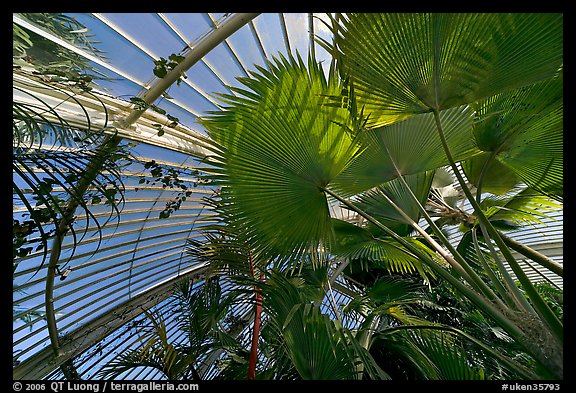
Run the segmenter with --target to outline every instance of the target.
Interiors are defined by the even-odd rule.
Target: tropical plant
[[[482,314],[496,323],[535,361],[540,378],[562,378],[562,322],[543,299],[511,253],[510,249],[482,208],[482,182],[497,162],[536,192],[562,200],[562,100],[562,14],[353,14],[333,16],[330,27],[335,41],[320,41],[335,59],[326,77],[312,57],[306,65],[300,56],[276,59],[247,78],[239,78],[246,88],[221,98],[226,107],[202,121],[214,143],[214,155],[208,158],[214,169],[214,183],[222,187],[228,200],[225,207],[244,232],[250,248],[257,256],[272,260],[307,261],[304,256],[331,249],[335,243],[335,228],[330,211],[331,204],[341,204],[391,239],[404,252],[428,268],[435,276],[450,283],[459,295],[469,299]],[[494,251],[497,270],[487,269],[488,279],[473,268],[473,262],[449,241],[425,209],[421,198],[429,193],[408,182],[410,177],[445,166],[449,166],[473,211],[474,220],[470,222]],[[469,165],[483,157],[477,178]],[[460,167],[465,167],[477,190],[470,188]],[[511,267],[520,285],[515,283],[503,264]],[[389,207],[383,209],[373,202],[375,195]],[[419,345],[428,348],[439,341],[420,341]],[[544,148],[544,135],[555,135]],[[406,233],[407,228],[419,235],[420,241]],[[425,219],[427,230],[419,222],[418,217]],[[395,178],[398,184],[383,186]],[[485,255],[476,249],[478,261]]]
[[[545,216],[546,208],[559,208],[563,197],[562,138],[562,14],[335,14],[327,25],[333,33],[334,41],[317,40],[334,57],[327,76],[311,53],[306,62],[298,54],[278,57],[241,80],[245,88],[231,87],[235,95],[222,95],[223,109],[201,120],[210,137],[203,142],[211,152],[207,180],[219,191],[205,202],[219,220],[215,225],[204,225],[204,240],[190,240],[188,251],[194,263],[208,263],[212,269],[201,290],[183,286],[177,293],[181,305],[175,310],[180,329],[187,333],[186,344],[170,343],[163,318],[146,312],[151,328],[143,333],[143,346],[124,354],[104,367],[102,376],[117,376],[133,367],[152,366],[171,379],[199,378],[198,367],[203,362],[215,364],[218,379],[557,379],[563,377],[562,291],[545,283],[532,283],[513,256],[511,250],[562,276],[561,266],[504,234]],[[348,304],[339,311],[332,293],[337,279],[355,289]],[[456,241],[448,238],[443,228],[458,224],[463,231]],[[333,213],[337,206],[353,214],[353,224]],[[227,324],[230,310],[243,310],[244,317]],[[224,297],[218,282],[225,277],[232,285]],[[342,315],[355,320],[354,326],[344,326]]]
[[[181,281],[174,287],[174,295],[177,300],[177,306],[168,316],[145,309],[143,323],[136,326],[142,344],[137,349],[129,349],[105,365],[98,373],[99,377],[114,378],[128,371],[144,367],[150,367],[158,370],[169,380],[187,379],[198,380],[202,379],[198,370],[214,353],[225,349],[231,351],[241,347],[235,337],[245,326],[246,321],[228,318],[231,306],[236,300],[229,294],[223,293],[218,276],[212,276],[204,281],[200,288],[187,281]],[[180,330],[186,333],[187,340],[183,343],[174,342],[169,334],[166,320],[169,316],[174,318]]]
[[[81,57],[33,33],[28,34],[14,23],[14,71],[41,85],[38,91],[47,90],[58,91],[64,98],[61,103],[53,104],[44,101],[41,94],[35,94],[15,86],[15,89],[26,95],[26,100],[13,102],[13,187],[16,206],[22,206],[25,212],[19,215],[19,219],[14,219],[13,242],[14,259],[42,250],[43,256],[40,268],[48,257],[48,239],[61,238],[68,230],[72,233],[74,245],[80,240],[74,230],[73,223],[79,218],[76,208],[81,207],[87,222],[92,220],[99,229],[103,224],[91,212],[90,206],[104,202],[112,208],[108,220],[117,217],[123,201],[123,186],[119,170],[130,158],[126,145],[119,145],[120,140],[108,124],[106,107],[96,95],[90,92],[92,79],[98,77]],[[23,14],[24,18],[32,18],[45,28],[88,48],[93,48],[84,28],[73,19],[60,14]],[[87,111],[76,97],[80,95],[88,95],[100,104],[106,119],[102,126],[95,126]],[[85,121],[72,124],[59,113],[59,105],[68,101],[76,104],[84,111]]]
[[[38,258],[34,266],[36,275],[46,263],[46,299],[53,299],[54,278],[65,279],[69,271],[66,266],[83,238],[88,235],[90,226],[95,226],[94,235],[101,236],[101,228],[115,219],[119,221],[124,199],[124,187],[120,171],[132,159],[128,147],[109,123],[107,107],[92,90],[95,80],[105,76],[89,66],[86,59],[34,33],[26,31],[13,22],[13,73],[15,81],[13,107],[13,271],[17,270],[20,260]],[[93,46],[86,29],[73,19],[60,14],[19,14],[14,17],[32,20],[43,28],[98,55],[98,51]],[[56,346],[59,339],[55,325],[56,314],[52,302],[47,300],[44,313],[23,309],[17,302],[14,306],[14,318],[31,325],[34,320],[46,319],[52,344]],[[80,96],[87,97],[99,104],[104,121],[99,124],[91,118],[90,111],[81,104]],[[62,106],[75,105],[81,114],[73,120],[63,114]],[[65,375],[74,376],[72,361],[60,366]],[[68,256],[64,252],[63,243],[68,234],[71,241]],[[96,208],[102,211],[97,214],[92,206],[106,204],[109,210]],[[46,100],[46,93],[62,99],[58,101]],[[85,225],[79,229],[79,221],[85,221]]]

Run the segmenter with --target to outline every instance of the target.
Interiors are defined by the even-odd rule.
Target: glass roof
[[[206,165],[189,153],[198,149],[197,140],[207,132],[196,120],[220,108],[218,94],[238,94],[230,87],[243,87],[237,78],[248,76],[260,67],[268,67],[265,60],[292,52],[304,56],[311,50],[327,72],[331,57],[313,38],[314,34],[328,40],[331,34],[321,21],[328,19],[324,13],[263,13],[253,17],[197,61],[153,105],[161,111],[146,111],[129,127],[119,127],[119,133],[134,159],[122,167],[121,178],[124,194],[120,212],[114,212],[106,203],[92,206],[93,216],[75,223],[78,245],[74,249],[71,233],[64,239],[59,269],[63,271],[70,269],[65,280],[55,278],[53,300],[58,335],[72,337],[71,343],[64,343],[68,357],[76,356],[79,374],[85,379],[95,379],[102,366],[125,348],[135,345],[138,339],[135,329],[144,316],[134,310],[138,304],[157,309],[169,319],[174,299],[154,290],[175,282],[177,277],[190,277],[197,285],[202,282],[206,266],[193,261],[186,251],[189,239],[200,239],[202,227],[215,222],[202,203],[204,197],[214,195],[215,189],[203,185],[198,176]],[[116,125],[130,114],[134,97],[141,97],[161,79],[154,75],[155,61],[177,55],[184,56],[229,22],[236,14],[220,13],[66,13],[87,28],[96,51],[67,42],[38,22],[21,14],[13,14],[13,22],[23,29],[72,50],[87,61],[91,68],[103,76],[93,94],[108,105],[109,119],[104,117],[90,94],[75,97],[87,107],[92,106],[91,120],[98,124]],[[44,250],[35,251],[18,259],[18,267],[14,274],[13,354],[16,366],[23,365],[22,375],[61,380],[62,370],[48,366],[40,370],[38,365],[52,358],[45,306],[47,261],[38,269]],[[554,214],[555,220],[516,233],[516,238],[534,246],[562,265],[562,210]],[[14,74],[14,101],[32,100],[26,92],[30,90],[47,102],[59,105],[60,115],[70,121],[84,122],[83,116],[78,117],[75,101],[66,100],[42,89],[41,82]],[[162,186],[146,166],[152,159],[164,172],[175,171],[189,195],[169,217],[162,218],[162,212],[183,190]],[[122,374],[123,379],[158,379],[163,377],[150,368]],[[336,304],[347,304],[350,281],[336,280]],[[177,119],[177,124],[166,126],[164,134],[159,136],[156,124],[166,120],[165,113]],[[23,202],[15,200],[13,208],[15,218],[25,213]],[[172,326],[170,332],[176,342],[185,340],[183,333]],[[545,272],[556,285],[563,287],[562,278]],[[532,280],[540,280],[542,273],[536,269],[529,275]],[[208,378],[213,371],[209,364],[201,372]],[[135,316],[130,324],[121,323],[125,315]],[[242,318],[246,312],[239,307],[235,312]],[[38,168],[38,178],[48,175]],[[351,320],[343,323],[354,324],[359,322]],[[332,301],[327,294],[324,303]]]
[[[207,215],[201,204],[202,198],[214,191],[195,183],[191,168],[202,168],[201,164],[173,141],[153,135],[150,139],[137,134],[129,136],[134,145],[130,150],[136,160],[124,168],[122,176],[125,192],[121,217],[110,218],[106,206],[97,206],[93,213],[103,226],[98,237],[95,221],[77,223],[77,232],[87,231],[69,260],[71,239],[64,239],[62,260],[68,260],[60,269],[70,268],[71,272],[65,281],[55,281],[54,301],[58,330],[62,334],[78,329],[98,315],[116,310],[122,303],[165,281],[194,270],[184,251],[188,239],[199,236],[199,229],[211,221],[198,219]],[[91,33],[99,58],[84,48],[72,48],[80,55],[86,57],[91,67],[104,76],[98,83],[104,94],[129,104],[129,99],[139,95],[154,83],[154,60],[182,52],[194,46],[227,20],[231,14],[192,13],[106,13],[102,14],[68,13]],[[205,133],[196,120],[205,113],[218,109],[217,93],[235,94],[227,86],[241,86],[236,77],[247,76],[259,66],[266,66],[265,59],[288,51],[306,53],[312,44],[309,24],[312,16],[315,30],[322,30],[316,19],[323,15],[270,13],[259,15],[218,45],[189,69],[179,86],[171,85],[155,105],[178,119],[181,128],[200,133]],[[38,272],[41,251],[19,259],[18,271],[14,275],[15,294],[14,301],[21,312],[14,315],[14,353],[19,363],[50,346],[44,313],[44,301],[46,265]],[[159,214],[174,197],[176,191],[162,188],[161,184],[140,184],[140,179],[152,178],[142,165],[151,159],[181,173],[180,179],[194,192],[169,218],[160,219]],[[57,35],[21,15],[14,14],[13,22],[60,44],[62,42]],[[327,54],[316,47],[318,60],[328,60]],[[25,315],[35,315],[26,321]],[[98,242],[98,251],[93,253]]]

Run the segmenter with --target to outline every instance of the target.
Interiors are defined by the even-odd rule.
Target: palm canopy
[[[230,200],[228,204],[240,221],[255,250],[273,256],[314,249],[333,240],[329,203],[325,193],[349,197],[378,186],[400,175],[415,174],[447,165],[453,160],[473,163],[481,160],[480,155],[488,149],[485,138],[506,140],[498,149],[496,159],[510,171],[513,185],[518,178],[557,195],[561,174],[558,138],[542,152],[528,143],[551,131],[558,135],[559,108],[558,82],[543,81],[557,77],[562,64],[562,15],[447,14],[356,14],[336,20],[332,27],[335,37],[332,52],[337,61],[326,79],[320,66],[309,57],[307,67],[299,56],[276,59],[250,78],[239,78],[247,89],[234,89],[241,96],[222,96],[226,107],[202,120],[217,149],[210,161],[214,168],[216,184],[226,185]],[[491,136],[490,115],[501,106],[509,128]],[[515,93],[537,101],[531,110],[509,101]],[[545,32],[539,40],[532,40],[535,27]],[[442,136],[438,135],[437,120],[443,124]],[[518,152],[533,152],[525,161]],[[534,115],[545,109],[544,119]],[[544,154],[547,163],[536,163]],[[450,149],[451,157],[446,157],[445,148]],[[552,180],[544,180],[549,172]]]
[[[442,110],[473,102],[490,96],[551,78],[562,64],[563,44],[563,14],[542,14],[464,13],[460,14],[426,13],[361,13],[339,18],[333,27],[335,47],[332,51],[340,62],[342,72],[353,79],[358,101],[373,115],[368,125],[373,127],[392,123],[416,114]]]
[[[460,162],[470,182],[485,191],[503,194],[523,181],[534,190],[562,199],[562,53],[562,15],[475,15],[434,14],[354,15],[334,19],[335,44],[325,46],[336,58],[327,75],[311,54],[307,64],[297,55],[277,58],[240,81],[245,88],[229,88],[235,95],[222,95],[223,109],[201,120],[212,140],[208,159],[213,185],[223,186],[221,211],[232,217],[233,229],[241,231],[239,246],[227,233],[204,233],[211,242],[196,259],[227,266],[231,274],[249,275],[252,267],[252,281],[244,295],[259,292],[252,257],[264,266],[274,257],[308,262],[318,260],[307,252],[324,251],[349,260],[364,260],[395,273],[406,273],[418,281],[429,277],[445,279],[497,323],[533,356],[529,361],[549,369],[554,376],[562,376],[561,355],[549,362],[545,359],[559,348],[553,340],[545,353],[525,345],[543,338],[521,324],[523,317],[550,319],[542,306],[536,314],[521,292],[504,305],[508,288],[491,288],[471,269],[456,269],[459,265],[477,267],[484,261],[473,259],[489,253],[478,249],[476,240],[447,253],[436,241],[442,242],[441,232],[419,231],[419,218],[428,217],[422,206],[429,192],[434,169],[450,164]],[[386,315],[369,315],[357,342],[315,304],[327,293],[323,284],[335,283],[343,263],[330,278],[325,275],[311,284],[312,291],[304,293],[305,285],[282,276],[263,285],[268,316],[278,320],[267,325],[274,338],[282,336],[280,363],[292,363],[289,374],[309,378],[358,378],[364,367],[373,363],[366,350],[380,317],[405,322],[412,317],[397,307],[387,307]],[[200,348],[206,338],[224,339],[233,348],[236,340],[216,330],[225,308],[218,295],[209,297],[207,305],[190,295],[190,316],[197,319],[183,328]],[[424,349],[430,354],[422,362],[428,370],[445,359],[448,366],[434,375],[470,378],[484,375],[462,372],[467,364],[465,349],[446,354],[450,341],[409,337],[415,352]],[[533,205],[484,198],[486,223],[510,220],[509,212],[528,211]],[[161,340],[149,340],[145,351],[134,356],[169,354],[155,362],[160,369],[178,348],[167,341],[162,324],[153,324]],[[336,199],[358,216],[358,226],[335,219],[330,206]],[[364,291],[374,301],[390,295],[381,280]],[[198,358],[186,352],[174,376]],[[372,368],[373,377],[387,377],[376,368]],[[202,244],[193,239],[186,244],[198,248]],[[415,228],[423,238],[409,237]],[[441,254],[450,266],[439,260]],[[408,290],[398,286],[399,294]]]
[[[563,78],[561,72],[558,76],[532,85],[493,96],[474,103],[477,118],[474,127],[474,135],[479,148],[494,155],[496,162],[492,162],[492,168],[483,178],[483,185],[488,187],[504,178],[513,186],[521,180],[532,187],[558,200],[563,200]],[[467,168],[468,178],[476,184],[485,161],[477,164],[475,169]],[[512,181],[516,177],[516,182]]]
[[[532,154],[524,161],[515,153],[536,150],[529,144],[547,132],[561,135],[561,120],[562,15],[509,14],[355,14],[345,18],[333,19],[334,47],[325,46],[336,57],[326,81],[320,67],[310,57],[307,70],[299,57],[280,58],[242,82],[249,90],[236,89],[244,97],[224,96],[227,107],[203,121],[215,146],[215,155],[211,159],[216,183],[225,187],[230,198],[230,209],[249,235],[252,248],[269,256],[289,257],[325,246],[334,251],[334,221],[330,220],[329,197],[336,199],[393,237],[445,279],[454,279],[430,255],[398,237],[390,227],[390,219],[405,218],[448,263],[480,293],[473,294],[455,281],[450,281],[486,311],[499,320],[514,337],[531,346],[521,328],[485,301],[496,296],[460,255],[451,256],[415,223],[417,210],[405,204],[392,209],[376,206],[381,217],[374,217],[374,197],[378,192],[387,200],[400,196],[410,177],[450,164],[475,211],[494,234],[493,228],[474,199],[455,164],[464,161],[473,181],[481,181],[485,168],[474,177],[470,163],[485,157],[484,152],[514,174],[510,186],[516,186],[516,177],[554,195],[561,195],[554,187],[561,182],[557,137],[543,155],[551,158],[544,165],[537,162],[538,154]],[[522,276],[522,283],[541,314],[561,337],[561,325]],[[372,244],[356,252],[382,255],[384,248],[380,241],[376,252]],[[522,295],[516,292],[517,305],[529,313],[534,312]],[[490,119],[494,112],[499,113],[503,127],[495,132]],[[536,102],[528,109],[513,96]],[[554,173],[551,181],[542,181],[548,172]],[[446,238],[443,245],[457,254]],[[412,198],[421,205],[422,192]],[[557,368],[558,363],[548,362],[545,367]],[[423,191],[429,189],[429,182],[423,182]],[[409,214],[397,216],[394,209]],[[546,363],[546,355],[539,353],[540,359]],[[396,178],[402,181],[397,185],[390,181]],[[432,227],[441,240],[439,229]]]

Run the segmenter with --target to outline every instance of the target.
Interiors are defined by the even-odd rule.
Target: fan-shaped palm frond
[[[332,28],[335,48],[331,51],[336,54],[342,72],[353,80],[358,100],[358,108],[364,106],[366,112],[371,114],[369,127],[392,123],[415,114],[438,111],[466,104],[500,93],[551,78],[562,64],[563,44],[563,14],[487,13],[431,13],[360,13],[339,18]]]
[[[436,128],[433,114],[423,114],[393,124],[365,131],[360,133],[359,140],[364,148],[333,182],[334,188],[344,193],[355,194],[372,188],[397,177],[399,173],[405,175],[418,173],[442,167],[449,164]],[[440,112],[440,117],[445,127],[446,140],[456,161],[464,160],[472,157],[480,152],[475,145],[472,132],[473,112],[467,105]]]
[[[483,176],[482,189],[489,192],[492,183],[505,177],[511,180],[516,176],[531,187],[558,200],[562,200],[563,168],[563,79],[561,74],[555,78],[491,97],[473,104],[476,109],[477,120],[474,125],[474,132],[479,148],[493,154],[485,156],[498,161],[500,165],[491,169]],[[463,165],[469,181],[477,185],[483,165],[479,162],[471,167]],[[511,172],[507,174],[504,168]],[[492,173],[497,168],[498,172]]]
[[[414,200],[410,197],[402,182],[398,179],[393,179],[358,196],[355,204],[362,210],[378,220],[383,224],[392,229],[398,230],[400,234],[405,235],[409,234],[412,229],[411,222],[406,222],[406,216],[410,218],[413,222],[418,222],[420,217],[420,211]],[[404,181],[418,200],[420,204],[425,204],[430,191],[431,184],[434,176],[434,171],[423,172],[405,176]],[[398,212],[397,206],[403,211],[403,215]],[[395,206],[391,205],[391,200]]]
[[[499,197],[486,196],[481,203],[486,212],[485,215],[493,221],[498,221],[505,220],[510,221],[517,225],[542,223],[541,219],[550,218],[550,213],[558,210],[563,205],[529,187],[518,192]]]
[[[426,280],[434,276],[433,272],[408,250],[403,247],[394,240],[386,237],[377,237],[367,229],[355,225],[341,220],[333,219],[333,224],[335,232],[335,240],[331,245],[329,249],[330,253],[354,261],[350,268],[353,271],[359,268],[363,270],[378,268],[382,268],[391,272],[402,273],[413,273],[417,272]],[[435,257],[433,252],[421,243],[415,239],[406,239],[423,252],[429,253],[430,257]]]
[[[511,169],[494,159],[492,154],[485,152],[462,162],[462,167],[468,181],[473,185],[477,187],[481,178],[481,191],[499,195],[505,194],[520,184],[521,180]]]
[[[352,124],[349,109],[341,107],[328,106],[329,97],[340,93],[341,87],[337,79],[331,76],[326,80],[320,66],[310,58],[307,69],[302,59],[290,56],[269,64],[271,71],[260,68],[260,74],[254,73],[252,79],[240,79],[250,90],[237,90],[243,97],[225,96],[225,102],[232,105],[219,112],[214,113],[203,122],[212,138],[221,147],[221,157],[212,157],[211,163],[217,167],[216,184],[219,180],[229,188],[230,206],[252,239],[254,252],[264,252],[271,255],[288,253],[316,247],[319,242],[328,242],[330,231],[328,203],[323,188],[348,165],[349,161],[358,152],[358,147],[350,135]]]

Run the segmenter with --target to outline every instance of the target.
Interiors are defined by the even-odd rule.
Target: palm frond
[[[493,158],[492,154],[485,152],[471,158],[462,162],[462,168],[469,182],[477,188],[482,175],[481,191],[499,195],[505,194],[519,185],[521,180],[512,170]]]
[[[344,221],[333,219],[333,224],[336,236],[334,241],[329,248],[331,254],[343,257],[354,261],[348,270],[353,272],[358,269],[365,270],[380,268],[397,273],[418,273],[426,280],[434,276],[433,272],[409,251],[393,239],[382,237],[375,237],[369,230]],[[426,246],[415,241],[412,243],[422,249]],[[427,251],[431,254],[431,250]]]
[[[360,195],[355,205],[390,228],[394,228],[399,225],[407,225],[411,229],[410,223],[389,203],[388,198],[397,206],[414,222],[418,222],[420,217],[420,211],[402,184],[397,178],[383,184]],[[434,175],[434,171],[427,171],[405,176],[404,180],[421,204],[425,204],[428,196]]]
[[[340,70],[353,79],[359,103],[372,115],[368,125],[372,127],[392,123],[416,114],[425,113],[433,109],[438,111],[473,102],[492,95],[538,82],[552,77],[562,64],[563,52],[563,14],[487,13],[415,13],[411,14],[395,13],[358,13],[341,19],[338,28],[333,28],[335,44],[339,52]]]
[[[474,125],[474,134],[479,147],[483,150],[493,152],[497,161],[524,182],[536,190],[560,200],[563,195],[562,187],[563,183],[563,78],[561,73],[557,77],[526,87],[490,97],[472,105],[476,108],[477,120]],[[494,181],[494,172],[489,176],[485,176],[484,182]],[[472,176],[472,180],[477,178]]]
[[[447,380],[482,380],[487,379],[483,368],[476,366],[470,361],[465,349],[454,340],[454,338],[447,334],[417,334],[412,331],[410,333],[411,338],[422,351],[440,371],[440,379]]]
[[[109,378],[113,379],[124,373],[143,367],[148,367],[156,369],[163,373],[168,380],[183,379],[187,379],[191,376],[197,378],[197,374],[193,367],[197,359],[194,353],[171,342],[164,318],[158,313],[144,310],[147,323],[141,331],[143,332],[139,339],[143,343],[136,349],[132,349],[122,353],[104,365],[97,374],[100,378]]]
[[[276,354],[284,354],[288,357],[301,379],[357,379],[361,376],[357,370],[360,365],[371,358],[368,353],[361,350],[359,345],[351,344],[350,340],[354,340],[353,336],[345,333],[339,325],[321,312],[320,306],[310,303],[306,288],[309,278],[300,275],[286,276],[281,273],[273,271],[263,287],[263,304],[269,318],[266,325],[281,339],[277,342],[278,348],[283,348]],[[371,378],[377,379],[385,376],[372,361],[368,368]]]
[[[393,124],[362,132],[358,138],[364,148],[333,182],[333,187],[343,193],[355,194],[377,186],[398,176],[398,171],[403,175],[414,174],[443,167],[449,164],[441,143],[432,114],[422,114]],[[440,112],[440,117],[445,129],[446,139],[451,152],[456,161],[468,159],[480,153],[474,142],[472,132],[473,112],[467,105]]]
[[[329,106],[330,101],[327,96],[340,94],[341,86],[335,78],[325,79],[320,65],[309,59],[307,69],[301,58],[288,57],[269,62],[270,72],[262,68],[250,78],[239,79],[250,90],[236,89],[242,96],[223,96],[230,106],[209,116],[203,123],[221,151],[220,157],[212,157],[211,162],[219,172],[214,183],[227,186],[231,202],[228,206],[249,234],[254,252],[272,255],[284,255],[316,248],[319,243],[328,241],[330,234],[329,208],[323,188],[346,167],[359,148],[348,132],[352,126],[349,110],[341,106]]]
[[[499,197],[485,197],[480,205],[485,209],[485,215],[492,221],[510,221],[518,226],[529,224],[541,224],[543,219],[551,219],[548,213],[556,211],[562,207],[562,204],[529,187],[519,192]]]

